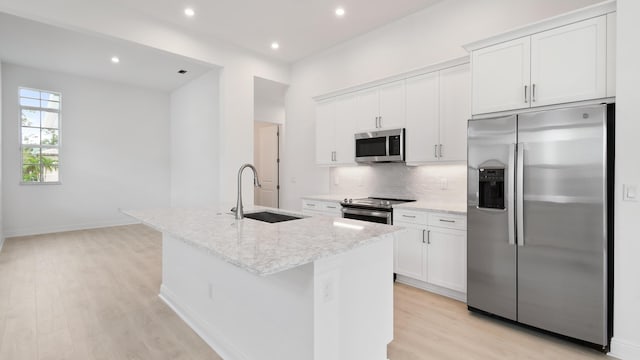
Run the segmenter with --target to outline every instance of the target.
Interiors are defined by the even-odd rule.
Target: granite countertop
[[[404,209],[417,211],[436,212],[452,214],[461,215],[466,215],[466,204],[443,202],[419,201],[415,201],[417,202],[412,202],[395,205],[392,207],[395,209]]]
[[[189,244],[220,257],[226,261],[253,273],[264,276],[290,269],[347,251],[382,239],[383,236],[400,230],[392,226],[324,216],[305,217],[301,219],[272,224],[251,219],[235,220],[234,215],[214,209],[194,208],[161,208],[141,210],[122,210],[122,212],[162,232],[167,233]],[[275,209],[267,209],[277,213],[301,215]],[[246,214],[257,210],[244,210]]]

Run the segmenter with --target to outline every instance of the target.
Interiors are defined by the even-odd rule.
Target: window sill
[[[54,182],[20,182],[19,185],[33,186],[36,185],[61,185],[62,183],[61,181],[58,181]]]

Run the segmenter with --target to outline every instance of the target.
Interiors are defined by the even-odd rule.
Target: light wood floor
[[[221,359],[157,297],[161,279],[161,234],[141,225],[7,239],[0,255],[0,360],[58,359],[117,359]],[[390,360],[447,359],[606,359],[601,354],[563,341],[469,313],[463,303],[398,284],[395,288],[395,339],[389,347]]]

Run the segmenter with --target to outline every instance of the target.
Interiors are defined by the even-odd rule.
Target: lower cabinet
[[[462,301],[466,301],[466,216],[432,213],[420,212],[401,210],[394,210],[394,225],[408,229],[395,239],[394,270],[398,277],[398,281],[443,295],[455,298]]]
[[[311,216],[318,215],[324,215],[336,217],[342,217],[341,206],[339,202],[304,199],[302,201],[302,211],[303,215]]]

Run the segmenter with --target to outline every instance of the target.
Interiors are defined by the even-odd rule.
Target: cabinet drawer
[[[427,213],[423,212],[408,211],[404,210],[399,211],[394,209],[393,217],[394,223],[399,222],[416,224],[423,225],[427,225]]]
[[[303,199],[303,211],[311,211],[315,213],[321,213],[326,215],[337,216],[341,216],[341,206],[338,202],[324,201],[313,200]]]
[[[466,229],[466,216],[455,215],[447,214],[429,214],[429,226],[445,228],[454,229],[458,229],[462,230]]]

